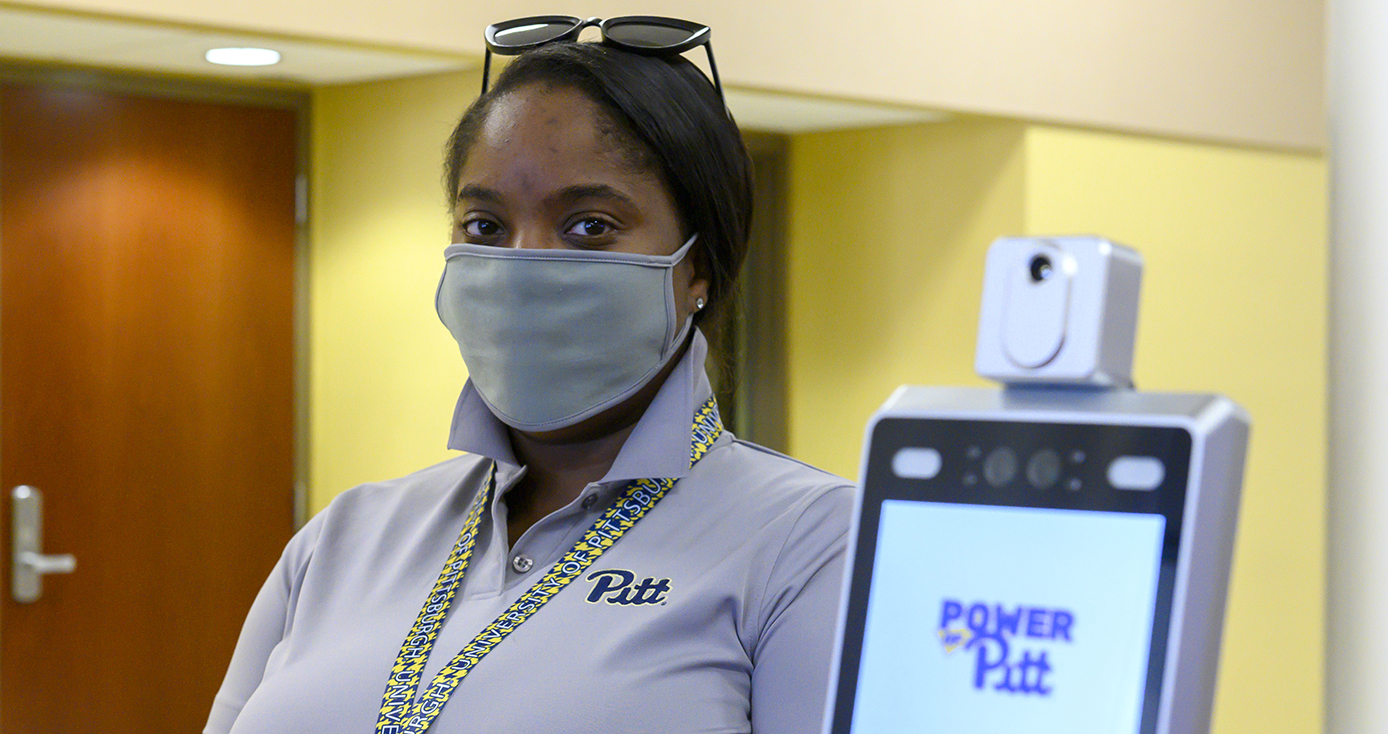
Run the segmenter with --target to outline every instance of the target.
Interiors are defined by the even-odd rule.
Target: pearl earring
[[[695,306],[696,310],[702,310],[705,305],[705,300],[701,297],[696,297]]]

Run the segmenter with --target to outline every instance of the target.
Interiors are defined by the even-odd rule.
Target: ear
[[[709,270],[705,251],[696,245],[692,260],[693,271],[691,277],[685,307],[688,313],[697,314],[701,311],[708,308],[710,280],[708,274]]]
[[[691,281],[689,292],[689,302],[687,306],[688,310],[692,313],[697,314],[704,310],[708,307],[708,283],[707,279],[697,278]]]

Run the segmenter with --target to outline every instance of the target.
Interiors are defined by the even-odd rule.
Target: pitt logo
[[[636,576],[630,571],[613,569],[597,571],[587,576],[586,581],[597,581],[585,601],[596,604],[601,601],[614,605],[650,605],[663,604],[670,589],[670,579],[657,579],[648,577],[633,586]]]
[[[1017,605],[1009,609],[1000,604],[990,605],[978,602],[966,607],[957,600],[944,599],[938,633],[946,654],[962,649],[975,653],[973,684],[977,690],[990,683],[993,690],[1016,694],[1050,696],[1053,689],[1047,676],[1053,672],[1047,649],[1036,649],[1036,645],[1051,646],[1058,642],[1071,643],[1075,616],[1069,611]],[[1020,648],[1023,636],[1030,649]]]

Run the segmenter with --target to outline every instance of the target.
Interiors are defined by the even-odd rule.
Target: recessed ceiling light
[[[280,53],[271,49],[239,47],[240,48],[218,48],[207,51],[204,58],[209,62],[220,65],[241,66],[266,66],[278,63],[281,58]]]

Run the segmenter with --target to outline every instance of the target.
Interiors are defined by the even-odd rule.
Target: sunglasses
[[[637,54],[660,56],[677,55],[701,45],[706,52],[714,86],[726,106],[710,42],[711,30],[706,25],[678,19],[654,16],[627,16],[607,19],[591,18],[585,20],[571,16],[532,16],[492,24],[485,29],[484,36],[487,48],[482,79],[482,94],[487,92],[490,72],[491,55],[516,55],[549,43],[576,40],[583,29],[593,26],[599,27],[604,44]]]

